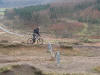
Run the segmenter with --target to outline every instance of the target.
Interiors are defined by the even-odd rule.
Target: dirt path
[[[24,36],[21,34],[17,34],[19,33],[12,32],[7,29],[6,28],[4,25],[0,24],[0,29],[1,31],[6,33],[15,35],[20,36]],[[1,33],[1,32],[0,31],[0,33]]]
[[[0,58],[0,61],[3,61],[1,62],[0,63],[0,67],[2,67],[7,65],[18,64],[29,64],[41,69],[46,72],[53,72],[64,73],[62,72],[66,73],[64,72],[69,73],[90,73],[90,74],[92,73],[93,75],[95,74],[100,75],[98,74],[93,71],[94,67],[98,66],[99,64],[100,66],[100,57],[84,57],[78,56],[74,57],[76,56],[72,57],[74,56],[70,57],[67,57],[61,56],[61,62],[60,67],[58,67],[56,66],[56,62],[54,61],[49,61],[47,57],[47,56],[40,57],[36,56],[18,56],[14,57],[11,56],[7,57],[3,57],[3,60],[1,56]]]
[[[93,57],[79,56],[67,56],[61,55],[61,62],[60,67],[58,67],[56,66],[56,62],[55,60],[51,60],[51,56],[50,53],[47,52],[47,48],[45,47],[42,48],[38,47],[29,48],[21,47],[23,48],[12,49],[14,48],[9,48],[6,50],[4,51],[10,51],[13,53],[8,52],[10,53],[9,55],[5,54],[1,55],[0,53],[0,67],[3,67],[9,65],[24,64],[28,64],[36,67],[41,69],[42,71],[46,72],[50,72],[65,73],[89,73],[91,75],[100,75],[100,74],[99,74],[93,71],[95,70],[93,70],[96,66],[100,66],[100,55],[94,57],[93,55]],[[0,51],[1,53],[1,49]]]

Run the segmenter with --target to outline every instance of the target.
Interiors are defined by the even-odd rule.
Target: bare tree
[[[55,7],[51,7],[53,8],[50,8],[50,19],[54,22],[56,22],[57,18],[56,8]]]

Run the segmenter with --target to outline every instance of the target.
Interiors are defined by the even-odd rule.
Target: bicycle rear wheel
[[[27,40],[27,44],[31,45],[35,43],[34,42],[32,38],[30,38]]]

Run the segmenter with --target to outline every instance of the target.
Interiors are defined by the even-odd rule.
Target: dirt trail
[[[17,64],[27,64],[32,65],[36,67],[41,69],[42,71],[47,72],[51,72],[66,73],[89,73],[91,75],[100,75],[100,74],[99,74],[93,71],[95,70],[93,70],[96,66],[100,66],[100,57],[99,55],[94,57],[78,56],[67,56],[61,55],[61,62],[60,67],[58,67],[56,66],[56,62],[55,60],[51,60],[51,56],[50,53],[47,52],[47,47],[40,47],[36,46],[38,47],[25,47],[14,49],[16,48],[3,48],[8,50],[4,50],[9,52],[8,53],[10,53],[9,55],[5,54],[2,54],[2,56],[0,52],[0,67],[1,67],[14,64],[16,65]],[[0,50],[1,53],[3,51],[1,50]],[[11,51],[11,54],[10,52],[8,51]]]
[[[3,60],[4,62],[0,62],[0,67],[7,66],[5,65],[20,64],[29,64],[41,69],[42,70],[46,72],[51,72],[49,71],[53,72],[64,73],[62,72],[66,73],[64,72],[69,73],[93,73],[93,75],[95,74],[100,75],[96,73],[93,71],[93,68],[99,65],[100,65],[100,57],[84,57],[78,56],[74,57],[76,56],[72,57],[74,56],[70,57],[66,57],[62,56],[61,58],[61,62],[60,66],[62,67],[57,67],[56,64],[56,62],[54,61],[45,60],[48,59],[47,56],[40,57],[36,56],[18,56],[14,57],[10,56],[8,57],[3,57],[3,59],[1,57],[0,60],[1,61]]]
[[[12,32],[7,29],[6,28],[5,26],[1,24],[0,26],[0,30],[3,32],[16,35],[19,36],[24,36],[21,34],[17,34],[19,33]],[[1,32],[0,31],[0,33],[1,33]]]

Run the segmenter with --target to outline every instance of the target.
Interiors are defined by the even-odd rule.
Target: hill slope
[[[68,37],[68,36],[80,34],[81,35],[100,35],[99,28],[100,30],[100,4],[99,0],[78,0],[78,2],[75,1],[77,0],[73,0],[69,1],[70,0],[65,1],[63,0],[62,2],[60,1],[56,2],[46,5],[40,5],[27,7],[14,9],[10,10],[9,9],[7,13],[6,11],[6,16],[9,20],[8,24],[7,22],[4,24],[9,25],[14,25],[16,30],[16,28],[22,30],[24,28],[26,30],[32,30],[34,29],[34,25],[40,25],[42,30],[46,32],[51,32],[52,30],[52,33],[59,36],[59,35],[61,36]]]

